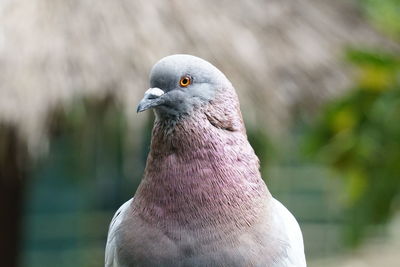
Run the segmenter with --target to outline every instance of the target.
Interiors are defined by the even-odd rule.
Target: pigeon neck
[[[196,227],[192,224],[200,220],[206,224],[215,224],[216,220],[223,225],[227,224],[245,227],[257,219],[259,214],[265,207],[260,207],[270,195],[267,188],[260,176],[258,159],[242,131],[231,131],[217,128],[210,123],[204,113],[200,112],[195,116],[191,116],[184,120],[178,122],[172,127],[161,120],[155,123],[151,147],[143,180],[135,196],[134,207],[148,221],[152,221],[156,224],[165,223],[175,223],[181,226]]]

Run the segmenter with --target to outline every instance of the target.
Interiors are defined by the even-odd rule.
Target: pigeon
[[[137,108],[137,112],[153,109],[155,117],[151,143],[143,178],[133,198],[121,206],[112,219],[108,233],[105,256],[105,267],[127,266],[226,266],[301,267],[306,266],[302,233],[294,216],[277,200],[273,198],[261,176],[259,169],[259,161],[247,138],[237,95],[231,83],[222,72],[209,62],[195,56],[179,54],[165,57],[154,65],[150,74],[150,88],[145,93]]]

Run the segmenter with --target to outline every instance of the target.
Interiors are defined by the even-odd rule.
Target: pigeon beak
[[[162,104],[162,100],[160,97],[166,93],[162,90],[158,88],[149,88],[145,93],[143,98],[139,103],[137,107],[137,113],[141,112],[159,105]]]

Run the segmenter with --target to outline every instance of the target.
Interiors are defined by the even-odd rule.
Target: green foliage
[[[265,179],[265,171],[268,164],[275,154],[276,154],[273,145],[272,145],[269,137],[265,131],[259,128],[255,129],[253,128],[249,128],[247,129],[247,133],[248,139],[249,141],[260,161],[260,165],[263,176]]]
[[[308,152],[326,162],[341,173],[345,179],[344,201],[347,208],[349,224],[347,236],[351,244],[357,244],[363,236],[367,226],[379,224],[386,222],[397,208],[395,199],[400,196],[400,57],[394,54],[355,50],[350,50],[347,55],[348,60],[356,66],[356,86],[349,94],[327,106],[308,138],[307,143]]]
[[[378,28],[387,33],[399,41],[400,35],[400,0],[360,0],[368,16],[374,23]]]
[[[347,54],[347,60],[355,66],[355,88],[347,95],[329,104],[307,137],[307,151],[312,155],[324,161],[339,172],[344,178],[345,189],[343,193],[343,198],[347,211],[347,218],[349,222],[346,236],[352,245],[357,244],[364,235],[368,226],[385,223],[398,208],[396,199],[400,196],[400,125],[399,121],[400,117],[400,58],[398,54],[379,51],[369,51],[357,49],[350,49]],[[360,0],[367,16],[375,26],[396,40],[400,39],[400,0]]]

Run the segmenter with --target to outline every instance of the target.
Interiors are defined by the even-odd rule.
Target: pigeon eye
[[[179,85],[182,87],[186,87],[191,84],[192,80],[191,77],[187,76],[183,76],[180,80]]]

